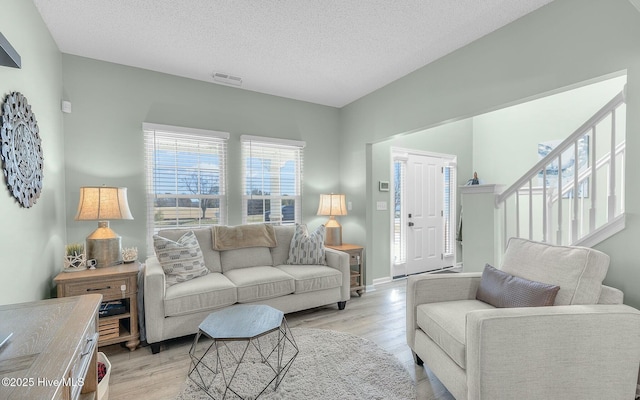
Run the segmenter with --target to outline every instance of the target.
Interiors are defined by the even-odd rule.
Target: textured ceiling
[[[213,72],[220,72],[241,77],[243,89],[337,107],[341,107],[507,24],[553,0],[234,0],[33,0],[61,52],[211,82]]]

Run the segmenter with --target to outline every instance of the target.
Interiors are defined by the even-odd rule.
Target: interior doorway
[[[455,218],[456,157],[451,155],[431,153],[414,150],[393,148],[392,153],[393,200],[394,206],[391,223],[393,243],[391,276],[398,277],[437,270],[452,266],[455,262],[454,222]]]

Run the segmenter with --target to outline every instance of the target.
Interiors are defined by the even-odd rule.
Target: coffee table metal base
[[[262,332],[250,337],[217,337],[215,330],[207,329],[207,320],[201,324],[200,328],[189,351],[191,362],[189,377],[196,385],[214,399],[238,398],[243,399],[256,399],[261,395],[273,384],[273,391],[277,389],[291,366],[298,353],[298,347],[282,313],[280,325],[275,328]],[[240,309],[240,314],[236,314],[233,318],[241,318],[244,311],[258,313],[265,310],[259,309]],[[202,336],[212,339],[212,343],[198,345],[201,340]],[[248,379],[251,387],[257,388],[249,394],[246,387]],[[244,380],[245,387],[235,385],[239,381]],[[219,322],[223,315],[219,315],[215,322]],[[267,306],[243,306],[247,307],[269,307]]]

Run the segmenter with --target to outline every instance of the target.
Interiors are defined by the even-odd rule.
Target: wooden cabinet
[[[98,310],[102,299],[101,295],[93,294],[83,296],[0,306],[0,328],[7,333],[14,333],[0,350],[0,375],[3,379],[0,388],[0,399],[63,399],[94,398],[97,390],[97,336]]]
[[[54,280],[57,284],[57,297],[64,297],[95,293],[103,295],[103,302],[121,300],[125,307],[124,312],[116,315],[100,317],[99,322],[99,346],[125,342],[127,347],[133,352],[139,344],[138,316],[137,305],[137,280],[139,268],[139,263],[135,263],[75,272],[61,272]]]
[[[347,253],[350,257],[351,277],[351,291],[355,291],[360,296],[365,289],[364,270],[365,272],[364,263],[364,247],[351,244],[344,243],[340,245],[335,246],[331,245],[327,245],[326,247]]]

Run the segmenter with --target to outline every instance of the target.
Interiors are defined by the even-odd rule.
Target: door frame
[[[455,266],[456,260],[457,246],[455,242],[455,231],[457,227],[457,156],[449,154],[392,146],[390,150],[390,185],[389,197],[390,211],[389,215],[390,221],[390,257],[389,261],[390,269],[390,276],[393,278],[407,276],[406,271],[406,259],[404,263],[396,264],[394,258],[394,241],[395,231],[394,227],[395,219],[395,199],[394,197],[395,187],[394,161],[398,160],[407,160],[409,155],[425,156],[442,159],[444,167],[452,167],[454,172],[454,181],[450,188],[450,237],[451,252],[443,255],[451,264]]]

